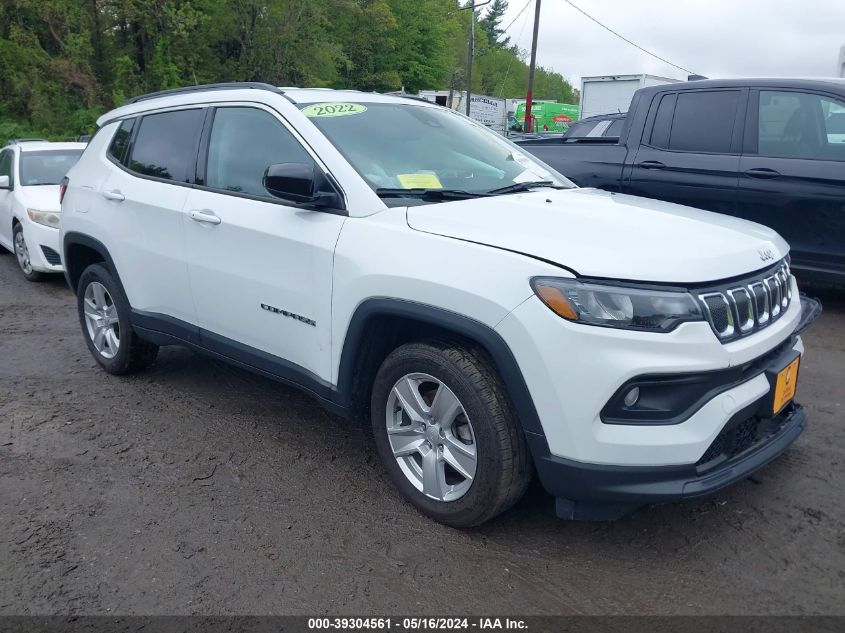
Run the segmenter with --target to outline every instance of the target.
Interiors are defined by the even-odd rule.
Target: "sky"
[[[840,48],[845,44],[845,0],[572,0],[577,6],[639,45],[678,65],[711,78],[736,77],[835,76]],[[537,64],[560,73],[577,88],[582,76],[645,73],[686,80],[687,73],[653,58],[606,31],[561,0],[542,0]],[[507,32],[512,42],[530,51],[535,0],[509,0],[509,7],[501,26],[508,26],[527,2],[528,6]]]

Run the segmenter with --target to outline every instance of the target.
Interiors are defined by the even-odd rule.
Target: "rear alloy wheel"
[[[107,359],[113,359],[119,350],[120,342],[120,326],[116,306],[111,296],[101,282],[93,281],[86,288],[84,294],[84,316],[88,334],[96,351]]]
[[[79,279],[77,297],[78,314],[87,346],[98,363],[108,372],[114,374],[125,374],[145,368],[155,360],[158,350],[158,346],[139,338],[132,328],[130,321],[130,309],[121,287],[104,264],[92,264],[85,269]]]
[[[43,280],[43,274],[33,269],[28,246],[23,235],[23,229],[20,224],[16,224],[13,231],[13,238],[14,250],[19,266],[25,277],[29,281],[36,282]]]
[[[512,506],[525,492],[532,474],[525,440],[513,414],[506,393],[495,369],[483,353],[475,349],[442,341],[406,344],[391,352],[382,364],[374,380],[371,403],[372,428],[377,450],[392,480],[407,499],[422,512],[438,521],[456,527],[469,527],[481,524]]]

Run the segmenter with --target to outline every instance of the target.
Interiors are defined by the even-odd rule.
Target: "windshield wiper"
[[[451,189],[417,188],[404,189],[400,188],[379,188],[374,191],[380,198],[409,197],[414,197],[429,200],[460,200],[487,196],[491,194],[485,192],[472,192],[463,190]]]
[[[544,181],[540,181],[522,182],[491,190],[486,192],[489,195],[496,195],[519,192],[528,191],[534,188],[541,187],[549,187],[557,189],[564,189],[568,187],[556,184],[552,181],[546,180]]]

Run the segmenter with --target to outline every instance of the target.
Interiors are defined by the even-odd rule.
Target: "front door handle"
[[[744,174],[752,178],[771,179],[779,177],[780,173],[772,169],[766,168],[753,168],[744,172]]]
[[[214,214],[211,210],[204,209],[202,210],[191,210],[189,213],[190,218],[195,221],[215,225],[219,225],[221,222],[221,218]]]
[[[119,190],[115,189],[107,191],[103,191],[102,194],[106,199],[116,201],[124,201],[125,197]]]
[[[646,169],[663,169],[667,166],[663,163],[658,161],[643,161],[638,164],[639,167]]]

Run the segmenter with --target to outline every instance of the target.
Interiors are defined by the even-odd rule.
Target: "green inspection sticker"
[[[308,117],[334,117],[360,114],[368,110],[365,106],[358,104],[350,103],[335,102],[329,103],[312,104],[301,110]]]

